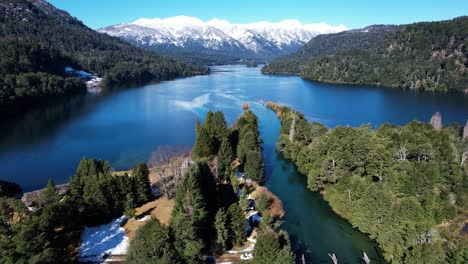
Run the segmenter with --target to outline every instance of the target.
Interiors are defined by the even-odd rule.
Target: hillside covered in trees
[[[248,195],[257,192],[256,207],[263,219],[259,227],[252,263],[272,263],[289,264],[294,263],[294,256],[291,250],[288,235],[282,231],[278,231],[279,221],[284,214],[277,204],[279,202],[265,188],[256,184],[264,182],[264,177],[257,117],[247,109],[232,127],[228,127],[222,112],[208,112],[204,124],[197,122],[196,127],[197,134],[193,152],[194,163],[177,187],[174,206],[169,225],[165,226],[153,218],[141,228],[131,243],[126,263],[205,263],[210,262],[209,256],[221,257],[224,251],[245,246],[248,237],[252,231],[249,227],[251,224],[245,216],[249,209]],[[236,172],[243,172],[257,183],[249,183],[238,178]]]
[[[85,85],[76,77],[67,75],[65,70],[67,66],[93,73],[104,78],[104,85],[108,87],[130,83],[139,83],[207,73],[208,69],[204,67],[197,67],[167,59],[151,52],[136,48],[116,38],[95,32],[67,13],[54,7],[45,0],[1,0],[0,6],[0,106],[5,109],[13,106],[31,104],[53,97],[85,92]]]
[[[66,195],[62,197],[58,194],[53,181],[49,181],[47,187],[31,205],[34,209],[28,209],[19,199],[15,198],[8,193],[0,192],[0,253],[0,263],[73,263],[77,260],[73,250],[79,243],[79,235],[85,225],[96,225],[105,223],[131,209],[148,201],[150,194],[148,175],[148,168],[142,163],[133,170],[132,177],[127,176],[116,177],[111,174],[111,165],[107,162],[84,158],[80,161],[75,175],[70,179],[69,190]]]
[[[250,262],[259,264],[268,263],[293,264],[294,258],[286,232],[277,229],[284,214],[280,200],[263,186],[264,176],[257,116],[247,109],[233,126],[229,128],[222,112],[208,112],[205,124],[197,123],[197,135],[193,153],[193,161],[177,186],[173,207],[168,226],[162,224],[154,217],[137,230],[135,237],[131,241],[125,263],[208,263],[234,247],[247,247],[247,239],[256,228],[256,246],[250,250],[256,257]],[[145,204],[156,197],[151,196],[148,165],[141,163],[129,173],[119,174],[113,172],[109,162],[83,158],[78,165],[75,175],[70,178],[68,191],[60,196],[53,181],[27,206],[15,196],[22,190],[16,184],[0,181],[0,263],[76,263],[79,259],[76,250],[80,244],[80,235],[84,227],[104,224],[123,215],[130,219],[135,218],[135,208]],[[255,214],[261,221],[254,221],[248,213],[252,211],[252,199],[255,199]],[[245,177],[239,179],[237,172],[245,172]]]
[[[384,124],[374,129],[369,124],[358,127],[341,126],[330,129],[319,123],[308,123],[302,114],[289,108],[270,103],[267,105],[276,112],[281,121],[281,132],[277,146],[285,157],[295,162],[299,171],[307,177],[308,188],[312,191],[319,191],[335,211],[378,242],[383,251],[386,260],[393,263],[466,263],[468,256],[466,245],[468,241],[465,224],[468,210],[468,164],[466,160],[468,156],[468,130],[463,133],[463,129],[458,123],[442,127],[434,121],[434,127],[429,124],[414,121],[403,126]]]
[[[452,20],[437,22],[426,22],[397,26],[372,26],[358,30],[352,30],[340,33],[317,36],[297,52],[266,65],[261,71],[267,74],[298,74],[305,79],[333,83],[369,85],[414,89],[432,91],[464,91],[468,82],[468,38],[468,17],[460,17]]]

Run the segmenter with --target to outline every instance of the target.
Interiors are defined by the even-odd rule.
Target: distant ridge
[[[170,55],[191,54],[195,57],[202,55],[208,57],[215,55],[222,56],[228,60],[232,59],[257,60],[269,60],[295,51],[315,36],[321,34],[340,32],[347,29],[344,25],[334,26],[325,23],[309,24],[303,24],[296,20],[286,20],[275,23],[265,21],[247,24],[234,24],[225,20],[215,19],[205,22],[197,18],[185,16],[178,16],[164,19],[155,18],[153,19],[141,18],[129,24],[120,24],[98,29],[99,32],[118,37],[136,46]]]

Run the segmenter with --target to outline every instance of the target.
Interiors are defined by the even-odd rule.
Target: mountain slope
[[[334,34],[326,34],[317,36],[311,40],[296,52],[285,56],[273,61],[262,69],[263,73],[282,74],[300,74],[301,70],[307,63],[316,58],[325,55],[330,55],[347,50],[360,50],[367,49],[375,43],[384,39],[392,32],[398,31],[398,26],[376,25],[357,30],[350,30]]]
[[[4,107],[15,104],[35,103],[56,96],[66,95],[76,92],[83,92],[83,86],[77,79],[67,75],[64,67],[68,66],[104,76],[105,85],[110,86],[127,82],[144,82],[154,80],[160,80],[206,72],[205,68],[194,67],[181,63],[166,59],[153,53],[136,48],[116,38],[95,32],[87,27],[64,11],[57,9],[44,0],[1,0],[0,5],[0,72],[0,106]]]
[[[451,20],[438,22],[418,23],[394,27],[386,27],[375,32],[368,30],[350,31],[341,33],[316,37],[298,52],[273,62],[262,69],[263,73],[299,74],[306,79],[335,83],[359,84],[436,91],[467,91],[468,75],[468,54],[467,50],[468,42],[468,17],[461,17]],[[327,43],[327,47],[339,47],[335,49],[321,49],[319,43]],[[339,43],[351,44],[348,47]]]
[[[178,16],[164,19],[140,19],[130,24],[120,24],[98,29],[99,32],[118,37],[136,46],[174,56],[183,53],[189,56],[189,60],[201,55],[209,57],[214,55],[223,57],[228,62],[242,60],[269,60],[295,51],[313,37],[321,33],[337,32],[347,29],[343,26],[334,27],[324,23],[304,25],[295,20],[286,20],[278,23],[260,22],[249,24],[233,24],[225,20],[213,19],[206,22],[196,18],[184,16]]]

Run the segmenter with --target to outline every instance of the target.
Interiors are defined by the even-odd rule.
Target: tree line
[[[37,2],[26,0],[12,1],[8,0],[0,6],[0,13],[4,14],[0,19],[0,105],[7,109],[18,104],[25,106],[46,100],[52,97],[69,95],[85,91],[85,85],[75,77],[67,75],[65,71],[66,66],[84,70],[98,75],[104,78],[104,86],[110,87],[132,83],[140,83],[171,79],[177,77],[208,73],[209,69],[205,67],[193,66],[162,57],[154,53],[137,48],[116,38],[101,34],[87,27],[64,11],[57,9],[47,2]]]
[[[466,240],[460,233],[464,225],[464,214],[466,214],[468,198],[467,194],[468,166],[462,161],[463,153],[468,152],[468,141],[462,137],[463,129],[459,124],[450,124],[439,130],[433,128],[430,124],[414,121],[402,126],[384,124],[376,128],[366,125],[358,127],[341,126],[331,129],[317,122],[308,123],[303,114],[287,107],[283,107],[270,103],[269,107],[276,111],[281,121],[281,132],[277,146],[285,157],[295,162],[299,171],[307,177],[308,189],[321,192],[334,210],[376,241],[384,252],[385,259],[392,263],[462,263],[467,261]]]
[[[396,26],[372,26],[356,31],[350,31],[334,34],[321,35],[313,39],[296,53],[274,61],[262,69],[263,73],[284,74],[299,74],[306,79],[325,82],[335,83],[369,85],[431,91],[451,91],[464,92],[468,79],[468,72],[466,67],[468,60],[466,49],[468,43],[465,37],[468,33],[468,17],[464,16],[452,20]]]
[[[199,143],[194,154],[195,160],[179,184],[174,199],[175,203],[168,226],[164,226],[156,219],[152,219],[139,229],[131,242],[126,262],[131,263],[208,263],[212,256],[220,255],[227,250],[244,244],[250,231],[244,212],[249,205],[246,197],[254,186],[243,185],[238,182],[235,172],[243,168],[247,171],[247,164],[256,162],[248,161],[249,157],[248,153],[254,150],[259,151],[261,139],[258,134],[258,120],[252,112],[247,109],[232,128],[228,128],[222,112],[208,112],[205,124],[197,123],[197,142],[206,142],[204,130],[208,136],[208,153]],[[114,175],[109,162],[84,158],[79,163],[75,175],[70,178],[68,192],[61,196],[51,179],[47,186],[28,208],[15,196],[22,190],[16,184],[0,181],[0,263],[74,263],[77,259],[77,254],[71,249],[79,247],[81,233],[84,226],[104,224],[124,214],[129,218],[135,217],[135,208],[149,201],[151,193],[148,167],[142,162],[129,174]],[[279,200],[272,194],[260,189],[257,209],[263,217],[258,234],[253,263],[294,263],[294,256],[291,250],[288,236],[285,232],[277,230],[283,214]],[[261,170],[251,174],[252,178],[258,179],[260,183],[264,177],[262,160],[260,158]],[[239,138],[239,134],[250,134],[243,139]],[[242,154],[244,158],[236,158],[237,154]]]
[[[245,163],[244,168],[247,172],[248,163],[256,163],[257,161],[248,161],[249,157],[248,153],[252,151],[260,151],[261,140],[258,133],[258,121],[256,117],[251,111],[247,110],[237,121],[234,126],[229,128],[222,112],[208,112],[204,124],[196,122],[196,138],[193,150],[194,163],[178,186],[175,197],[175,204],[168,227],[164,226],[158,220],[153,219],[138,230],[136,236],[131,242],[126,263],[205,263],[210,261],[210,256],[220,255],[227,250],[244,244],[247,236],[247,224],[245,216],[247,187],[242,187],[241,195],[237,196],[239,187],[235,172],[240,169],[236,164],[236,160]],[[294,263],[294,256],[291,251],[288,236],[283,232],[275,232],[273,220],[266,222],[259,233],[257,243],[255,247],[253,263]],[[261,170],[256,171],[248,176],[260,180],[264,179],[263,162],[260,155]],[[271,202],[270,197],[263,197],[260,207],[265,216]]]
[[[145,164],[140,164],[133,170],[131,175],[113,176],[109,162],[83,158],[79,163],[76,173],[70,180],[69,190],[62,198],[57,192],[54,182],[50,180],[47,186],[29,210],[19,199],[13,197],[11,193],[2,192],[0,199],[0,241],[0,263],[74,263],[77,257],[69,249],[77,246],[80,234],[85,225],[97,225],[105,223],[125,212],[133,212],[135,207],[148,201],[150,193],[148,175],[149,171]]]

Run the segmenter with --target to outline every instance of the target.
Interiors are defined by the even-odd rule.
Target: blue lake
[[[229,122],[233,122],[242,113],[242,102],[250,102],[255,113],[259,116],[261,133],[263,138],[268,187],[282,199],[286,210],[284,227],[290,234],[295,246],[301,244],[310,250],[310,258],[317,263],[329,263],[328,253],[335,252],[342,263],[357,263],[362,250],[377,259],[375,244],[364,235],[355,230],[345,221],[337,217],[320,197],[306,189],[305,178],[297,173],[293,164],[282,159],[274,147],[279,131],[279,123],[274,114],[263,107],[257,102],[269,100],[288,105],[305,114],[309,121],[317,121],[331,127],[342,125],[358,126],[364,123],[370,123],[375,126],[387,122],[403,124],[415,119],[427,122],[436,111],[441,112],[444,124],[454,122],[465,123],[468,118],[468,96],[461,94],[438,94],[358,86],[332,85],[306,81],[294,76],[272,76],[260,74],[260,68],[248,68],[244,66],[222,66],[214,68],[211,75],[180,79],[96,95],[85,96],[46,106],[12,119],[3,119],[0,123],[0,166],[2,173],[0,178],[18,183],[27,191],[45,186],[48,178],[52,178],[58,183],[65,183],[74,172],[79,161],[84,156],[109,160],[116,170],[127,169],[142,161],[147,161],[151,152],[162,144],[192,145],[195,137],[194,127],[196,119],[203,119],[207,110],[222,110]]]

